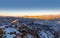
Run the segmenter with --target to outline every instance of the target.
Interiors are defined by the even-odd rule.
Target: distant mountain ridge
[[[21,18],[19,17],[24,18],[31,18],[42,19],[48,20],[53,19],[60,18],[60,15],[41,15],[33,16],[35,15],[31,16],[26,15],[24,16],[0,16],[1,17],[12,17]]]
[[[24,18],[32,18],[43,19],[50,20],[48,19],[53,19],[60,18],[60,15],[42,15],[38,16],[39,15],[35,16],[21,16]]]

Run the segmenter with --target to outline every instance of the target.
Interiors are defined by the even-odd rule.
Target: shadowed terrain
[[[1,35],[0,33],[1,38],[60,38],[60,18],[49,19],[49,20],[42,19],[38,18],[40,19],[33,18],[29,18],[17,17],[6,17],[0,16],[0,31]]]

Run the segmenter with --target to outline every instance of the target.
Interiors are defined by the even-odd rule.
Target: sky
[[[60,0],[0,0],[0,15],[5,16],[17,16],[30,15],[43,15],[56,14],[60,14]]]

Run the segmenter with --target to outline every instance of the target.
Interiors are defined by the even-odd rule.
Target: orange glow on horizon
[[[40,16],[21,16],[24,18],[32,18],[43,19],[50,20],[48,19],[60,18],[60,15],[42,15]]]
[[[44,19],[48,20],[49,19],[60,18],[60,14],[54,14],[53,16],[53,14],[41,15],[30,15],[26,14],[28,15],[21,13],[16,14],[18,13],[0,13],[0,16],[7,16],[18,17],[29,18],[35,18],[40,19]]]

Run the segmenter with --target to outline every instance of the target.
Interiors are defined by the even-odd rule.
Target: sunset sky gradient
[[[0,16],[18,16],[31,15],[53,15],[60,14],[60,1],[58,0],[0,0]]]

